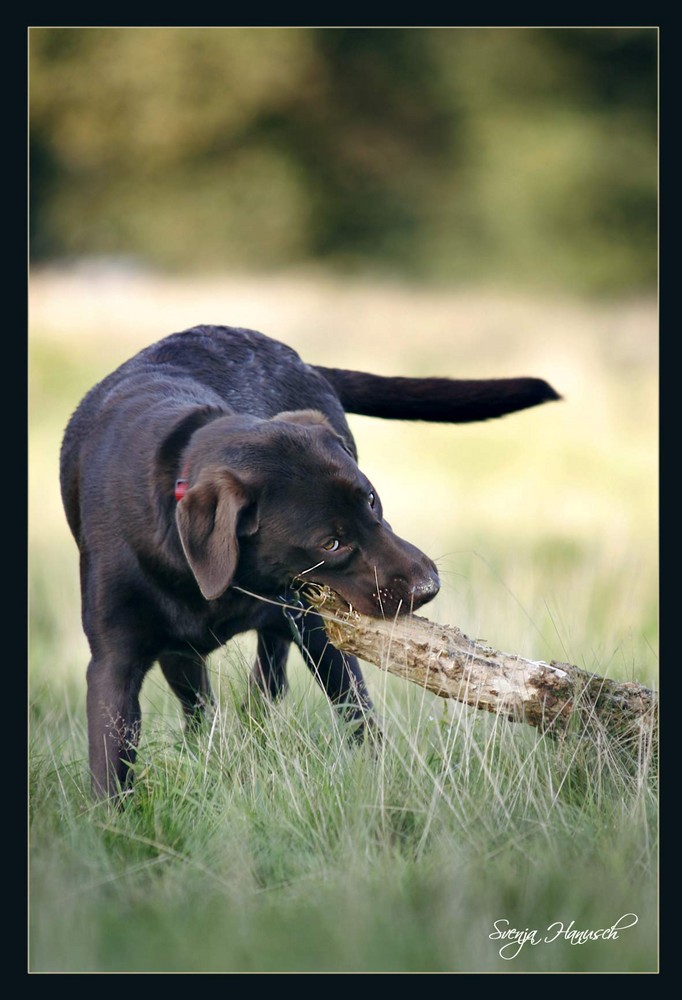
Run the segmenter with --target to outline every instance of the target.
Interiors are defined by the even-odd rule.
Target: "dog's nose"
[[[430,572],[429,574],[409,589],[409,596],[412,609],[416,609],[427,603],[437,595],[440,589],[440,580],[435,572]]]

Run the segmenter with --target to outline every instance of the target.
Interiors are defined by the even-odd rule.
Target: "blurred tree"
[[[459,282],[495,279],[605,292],[653,287],[656,275],[657,187],[657,33],[655,29],[41,28],[30,30],[31,164],[31,246],[34,261],[95,254],[132,256],[155,265],[177,269],[274,268],[314,261],[345,268],[387,270],[409,276]]]

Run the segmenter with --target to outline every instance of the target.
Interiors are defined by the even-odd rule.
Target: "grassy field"
[[[393,972],[652,971],[657,967],[657,825],[655,769],[646,757],[629,763],[608,740],[547,741],[531,730],[439,700],[368,665],[364,671],[386,734],[382,746],[350,749],[335,717],[296,656],[291,657],[292,693],[265,717],[248,722],[237,714],[254,645],[249,635],[214,654],[211,667],[220,705],[212,728],[191,745],[183,739],[179,710],[155,667],[143,687],[143,731],[135,795],[124,812],[113,812],[89,800],[84,703],[87,647],[80,629],[76,549],[64,521],[58,490],[58,451],[63,428],[84,391],[134,351],[171,331],[210,322],[253,327],[288,343],[311,362],[392,373],[481,376],[542,375],[565,397],[564,401],[481,425],[436,427],[351,418],[364,469],[376,485],[393,528],[437,559],[444,587],[427,613],[499,648],[538,658],[569,660],[588,670],[657,685],[656,306],[650,301],[602,304],[529,300],[519,296],[338,283],[322,275],[194,282],[89,271],[35,275],[31,291],[30,376],[30,967],[31,971],[222,972],[388,971]],[[638,921],[614,938],[576,944],[569,931],[608,929],[627,913]],[[501,954],[496,928],[536,931],[535,939]]]

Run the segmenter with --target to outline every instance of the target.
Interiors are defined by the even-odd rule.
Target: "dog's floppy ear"
[[[203,595],[209,601],[222,595],[231,583],[237,566],[239,551],[237,524],[240,513],[250,504],[250,499],[244,486],[235,475],[227,469],[205,469],[195,485],[190,488],[176,506],[176,523],[185,555]]]

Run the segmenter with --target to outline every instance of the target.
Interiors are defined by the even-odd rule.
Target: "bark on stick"
[[[573,722],[600,727],[641,747],[649,745],[656,728],[658,702],[657,693],[636,682],[619,682],[588,672],[568,663],[536,661],[495,650],[471,639],[455,626],[440,625],[415,615],[381,619],[360,615],[328,588],[310,584],[305,591],[306,597],[323,618],[328,637],[335,647],[427,689],[440,697],[454,699],[472,707],[496,713],[512,721],[523,721],[544,731],[562,732]]]

